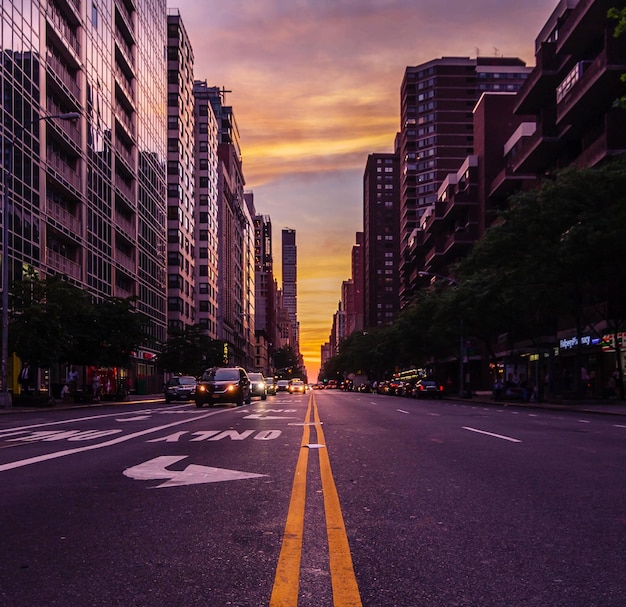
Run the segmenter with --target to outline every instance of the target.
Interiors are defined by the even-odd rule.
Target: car
[[[165,401],[168,405],[171,401],[178,400],[185,401],[190,400],[194,400],[196,391],[197,381],[194,376],[180,375],[182,376],[171,377],[164,385],[164,393]]]
[[[305,393],[306,387],[304,383],[301,379],[294,379],[289,382],[288,390],[290,394],[297,394],[295,393],[303,394]]]
[[[268,395],[276,395],[277,390],[276,385],[272,379],[271,381],[267,382],[266,385],[266,390]]]
[[[250,404],[251,398],[250,379],[245,369],[238,367],[211,367],[204,372],[197,385],[195,399],[195,403],[198,408],[202,408],[205,404],[212,406],[216,403],[233,403],[237,405]]]
[[[413,395],[417,398],[443,398],[445,391],[443,385],[436,381],[431,379],[421,379],[416,382],[413,391]]]
[[[260,396],[262,400],[266,400],[267,396],[267,387],[265,379],[261,373],[252,372],[248,374],[251,384],[251,396]]]
[[[280,392],[283,391],[288,392],[290,384],[289,380],[278,380],[276,383],[276,392]]]

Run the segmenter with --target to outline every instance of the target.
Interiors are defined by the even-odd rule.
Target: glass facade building
[[[2,67],[0,76],[3,98],[1,109],[3,166],[7,167],[12,159],[11,178],[4,171],[3,188],[9,188],[10,202],[6,219],[9,227],[9,280],[19,279],[27,266],[42,275],[62,274],[74,285],[88,291],[95,298],[137,296],[137,308],[149,318],[148,339],[137,354],[134,374],[148,378],[154,375],[153,357],[166,334],[166,128],[166,0],[111,0],[95,2],[56,0],[24,2],[2,1],[1,24]],[[76,122],[57,118],[72,113],[81,115]]]

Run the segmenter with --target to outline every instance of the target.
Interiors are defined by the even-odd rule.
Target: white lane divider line
[[[405,414],[409,414],[409,412],[405,410],[399,409],[395,409],[399,412]]]
[[[521,443],[522,441],[514,438],[485,431],[470,427],[463,427],[463,429],[473,432],[490,436],[511,442],[517,443]]]

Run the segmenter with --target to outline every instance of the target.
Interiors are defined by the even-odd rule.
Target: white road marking
[[[164,425],[137,432],[110,440],[105,442],[78,448],[64,450],[12,462],[0,465],[0,472],[6,471],[42,462],[56,459],[70,455],[107,447],[122,443],[149,434],[157,432],[179,425],[216,415],[230,411],[226,409],[212,412],[190,419],[181,420]]]
[[[463,429],[473,432],[482,434],[490,436],[504,440],[516,443],[521,443],[522,441],[514,438],[485,431],[469,427],[463,427]]]
[[[397,411],[402,413],[405,414],[411,414],[408,411],[400,409],[397,409]]]
[[[161,456],[125,470],[123,474],[128,477],[137,480],[143,480],[170,479],[155,488],[159,488],[236,480],[261,477],[265,475],[191,464],[181,471],[166,470],[167,466],[172,465],[188,456]]]
[[[252,414],[243,417],[243,419],[264,420],[289,419],[292,419],[296,416],[276,416],[256,414]]]

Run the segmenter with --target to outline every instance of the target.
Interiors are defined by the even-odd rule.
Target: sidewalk
[[[533,402],[529,402],[518,400],[507,400],[495,401],[491,396],[491,392],[482,392],[478,391],[470,398],[452,397],[456,400],[470,403],[472,402],[496,406],[531,408],[543,410],[561,410],[576,411],[588,413],[597,413],[626,416],[626,401],[620,401],[583,399],[573,400],[564,399],[559,401]]]
[[[57,411],[75,409],[90,409],[107,406],[115,406],[134,405],[143,403],[150,404],[160,402],[164,402],[164,397],[162,393],[148,395],[140,395],[132,394],[128,396],[126,400],[121,401],[111,400],[104,400],[89,402],[79,402],[65,401],[58,399],[43,405],[19,405],[8,407],[0,407],[0,415],[9,413],[32,412]]]

